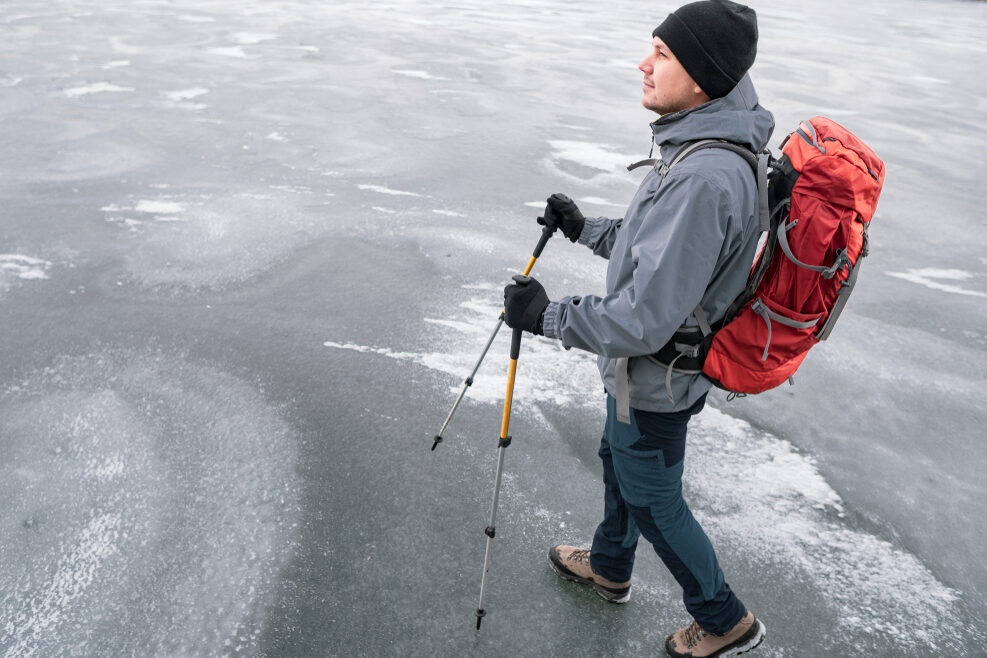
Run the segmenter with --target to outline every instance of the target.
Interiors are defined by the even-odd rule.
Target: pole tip
[[[443,440],[441,435],[435,435],[433,444],[430,451],[434,451],[438,444]]]
[[[476,611],[476,630],[479,630],[482,620],[485,615],[485,610],[478,608]]]

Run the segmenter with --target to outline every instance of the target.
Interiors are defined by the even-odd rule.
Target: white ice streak
[[[422,198],[424,195],[412,192],[393,189],[383,186],[367,184],[359,184],[355,186],[361,190],[371,191],[383,194],[395,196],[408,196]]]
[[[168,99],[176,103],[196,98],[205,94],[210,93],[208,89],[200,87],[193,87],[186,89],[164,92],[163,92]]]
[[[565,354],[558,342],[539,337],[527,336],[522,346],[523,358],[519,362],[519,376],[515,384],[517,406],[530,408],[540,403],[567,405],[579,403],[584,391],[600,388],[594,355],[576,351]],[[454,330],[460,335],[454,341],[462,350],[425,353],[395,351],[385,347],[366,346],[353,343],[325,342],[325,346],[411,361],[451,376],[456,383],[449,386],[450,394],[459,390],[463,378],[471,371],[502,310],[496,303],[498,295],[493,293],[488,297],[471,299],[459,305],[466,318],[427,318],[426,323]],[[506,370],[503,359],[486,359],[470,389],[470,400],[495,404],[503,402],[506,382]],[[490,352],[507,355],[511,330],[503,326]],[[561,381],[569,382],[568,386],[556,385]]]
[[[627,204],[616,203],[600,197],[587,196],[585,197],[581,197],[577,199],[578,202],[592,205],[611,206],[611,207],[626,208]]]
[[[449,78],[431,74],[426,71],[422,70],[392,69],[391,72],[397,75],[413,78],[427,80],[449,80]]]
[[[296,194],[312,194],[312,190],[310,187],[297,185],[269,185],[268,188],[271,189]]]
[[[132,92],[135,88],[119,86],[108,82],[98,82],[87,85],[71,88],[64,90],[65,95],[72,98],[98,93],[115,92]]]
[[[172,201],[158,200],[139,200],[135,208],[137,212],[152,214],[170,214],[181,213],[186,210],[186,204]]]
[[[327,341],[322,344],[327,347],[366,353],[379,354],[390,358],[402,360],[415,360],[419,356],[415,353],[407,352],[399,352],[391,350],[388,348],[378,348],[360,345],[355,343],[339,343],[331,341]]]
[[[104,70],[109,70],[119,68],[127,67],[131,65],[131,60],[113,60],[99,67]]]
[[[433,209],[432,212],[439,215],[451,217],[466,217],[467,215],[455,211],[439,209]]]
[[[987,293],[973,290],[949,283],[945,283],[941,281],[969,281],[975,277],[974,273],[956,269],[918,268],[920,269],[910,269],[905,272],[887,272],[888,275],[898,278],[939,291],[968,296],[987,297]]]
[[[214,17],[198,15],[183,14],[178,16],[177,15],[177,19],[185,22],[194,23],[209,23],[216,22],[216,19]]]

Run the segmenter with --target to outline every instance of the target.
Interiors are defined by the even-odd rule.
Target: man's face
[[[694,81],[674,55],[661,39],[654,37],[651,51],[640,64],[638,68],[644,73],[642,106],[661,115],[686,109],[708,102],[709,98]]]

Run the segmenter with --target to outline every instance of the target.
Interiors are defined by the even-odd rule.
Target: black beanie
[[[672,13],[654,30],[653,35],[659,37],[665,43],[692,78],[711,99],[719,98],[730,92],[752,65],[755,59],[758,34],[755,10],[729,0],[702,0],[684,5]]]

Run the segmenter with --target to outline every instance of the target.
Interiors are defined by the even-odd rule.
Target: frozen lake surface
[[[631,604],[615,607],[552,574],[546,559],[549,545],[589,542],[602,508],[597,450],[604,407],[593,356],[530,336],[523,342],[483,629],[473,630],[506,372],[508,332],[502,331],[437,451],[430,444],[497,318],[505,282],[526,263],[539,235],[534,220],[549,193],[565,191],[588,213],[619,217],[640,179],[623,166],[647,156],[652,115],[639,106],[640,61],[655,24],[676,6],[552,1],[309,3],[298,0],[100,2],[6,0],[0,11],[0,498],[0,656],[234,655],[403,656],[654,655],[668,633],[688,621],[675,583],[642,541]],[[769,628],[758,655],[980,656],[987,641],[987,481],[982,477],[987,409],[987,163],[986,3],[960,0],[756,2],[762,39],[752,77],[778,124],[772,147],[801,119],[824,113],[858,133],[886,161],[888,173],[860,283],[832,338],[811,353],[792,387],[729,402],[717,391],[691,429],[685,490],[695,513],[711,536],[731,585]],[[534,272],[553,296],[602,292],[605,262],[559,238],[550,242]]]

